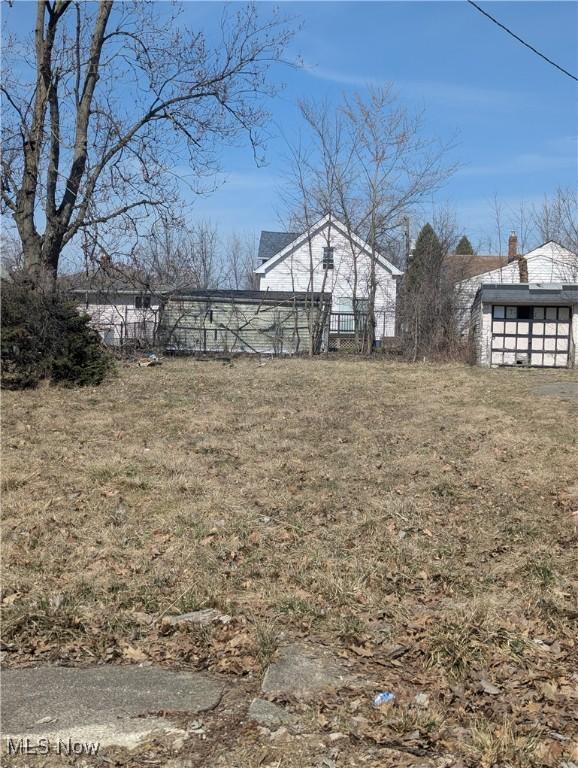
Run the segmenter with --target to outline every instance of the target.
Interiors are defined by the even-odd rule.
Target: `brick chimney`
[[[517,235],[515,231],[511,231],[509,236],[508,243],[508,262],[512,262],[518,258],[517,247]]]

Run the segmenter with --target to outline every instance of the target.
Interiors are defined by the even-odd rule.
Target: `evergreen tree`
[[[419,233],[414,250],[410,258],[405,276],[402,306],[402,332],[405,338],[406,354],[416,361],[419,356],[433,351],[438,342],[438,338],[442,332],[441,316],[443,300],[442,292],[443,276],[442,268],[445,252],[436,233],[430,224],[426,224]]]
[[[440,242],[432,226],[428,222],[420,232],[416,241],[415,247],[409,259],[405,280],[406,290],[411,293],[419,291],[438,274],[443,258],[443,250]]]
[[[456,255],[474,255],[474,251],[472,246],[467,236],[463,235],[458,243],[455,251]]]
[[[104,348],[97,332],[90,327],[88,316],[79,314],[75,306],[63,297],[54,292],[45,293],[32,289],[31,284],[12,282],[2,280],[1,327],[1,387],[12,389],[21,389],[36,387],[43,379],[66,386],[97,386],[113,367],[112,359]]]

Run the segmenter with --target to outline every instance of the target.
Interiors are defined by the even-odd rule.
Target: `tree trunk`
[[[46,248],[47,243],[44,238],[38,236],[27,240],[26,246],[23,250],[23,258],[24,270],[27,279],[33,287],[43,291],[52,291],[56,288],[56,283],[60,250],[60,246],[58,242],[53,242],[49,248]]]

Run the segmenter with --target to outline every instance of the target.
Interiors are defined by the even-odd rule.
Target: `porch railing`
[[[330,316],[330,333],[338,335],[353,335],[356,331],[362,334],[367,325],[367,313],[341,312],[332,312]]]

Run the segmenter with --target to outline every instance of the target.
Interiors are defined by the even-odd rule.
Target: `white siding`
[[[480,304],[480,318],[479,335],[477,341],[479,348],[478,353],[480,365],[490,366],[492,341],[492,304]]]
[[[578,256],[554,242],[550,242],[543,245],[525,255],[528,271],[528,283],[572,283],[578,281]],[[461,332],[466,333],[469,326],[471,306],[478,289],[484,283],[520,283],[519,264],[515,261],[504,266],[460,282],[456,287],[459,295],[458,303],[461,308],[459,321]]]
[[[92,327],[96,329],[106,344],[118,346],[125,339],[139,335],[144,338],[152,333],[158,318],[159,303],[153,303],[149,309],[137,309],[134,305],[135,301],[133,296],[109,296],[106,301],[99,303],[83,303],[78,306],[79,311],[90,316]]]
[[[339,298],[366,298],[369,292],[371,256],[333,225],[328,223],[324,227],[296,248],[289,252],[286,257],[266,269],[265,274],[260,274],[260,290],[308,292],[326,292],[332,294],[333,311],[338,311]],[[376,267],[377,285],[375,307],[377,324],[376,337],[393,336],[395,331],[396,280],[386,268],[377,262]],[[334,269],[323,269],[323,249],[328,246],[334,247]]]

